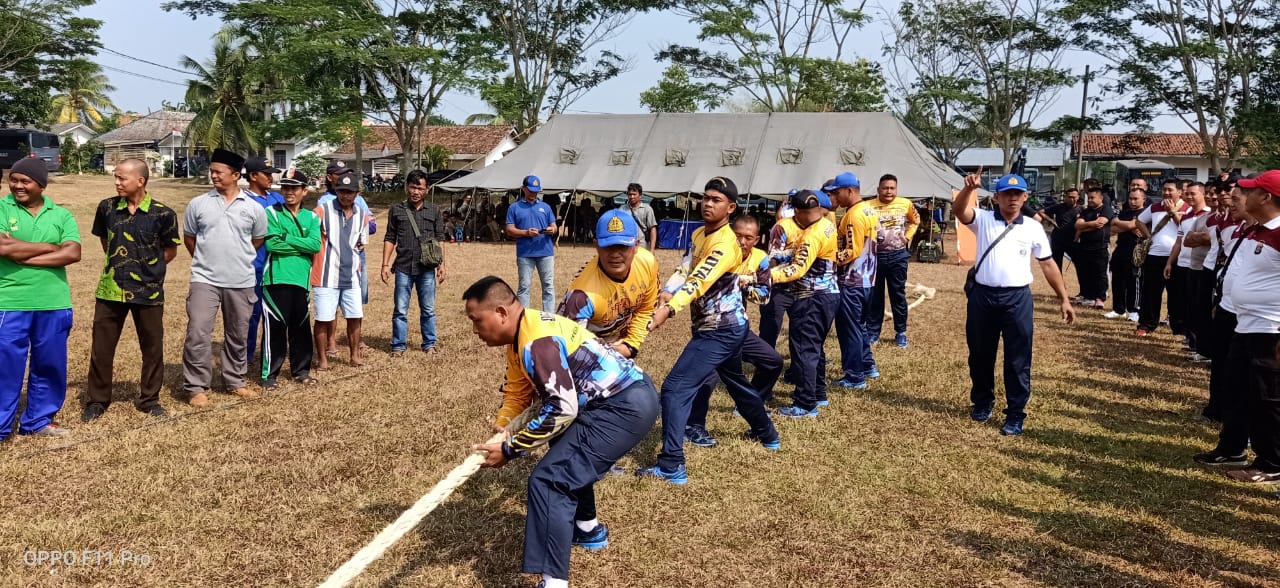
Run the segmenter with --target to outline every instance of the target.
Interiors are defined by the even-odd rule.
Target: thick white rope
[[[915,308],[921,304],[927,299],[933,299],[936,295],[936,289],[927,287],[921,284],[911,284],[909,283],[905,285],[911,288],[908,295],[915,295],[919,297],[907,306],[909,310]],[[886,308],[884,315],[885,318],[892,318],[892,314],[891,309]]]
[[[482,452],[473,452],[459,465],[452,470],[425,495],[377,535],[363,548],[339,568],[322,584],[319,588],[343,588],[355,579],[371,564],[378,559],[393,545],[406,534],[413,529],[431,512],[446,500],[453,492],[479,470],[485,458]],[[508,424],[506,431],[497,433],[488,439],[485,444],[500,442],[508,432],[519,428],[533,412],[532,406]]]

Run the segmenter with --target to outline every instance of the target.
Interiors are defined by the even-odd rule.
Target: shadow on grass
[[[984,532],[964,531],[946,533],[946,539],[952,544],[966,549],[985,561],[993,562],[1044,585],[1071,588],[1082,586],[1153,586],[1158,585],[1148,579],[1115,568],[1109,565],[1088,559],[1067,548],[1039,539],[1002,537]]]

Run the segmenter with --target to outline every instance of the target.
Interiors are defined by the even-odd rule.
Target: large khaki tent
[[[822,181],[844,171],[854,172],[864,184],[864,196],[873,195],[876,181],[885,172],[899,177],[899,193],[910,198],[937,198],[950,201],[953,189],[963,186],[962,176],[934,156],[898,119],[887,113],[848,113],[688,114],[671,113],[638,115],[556,115],[519,147],[486,169],[438,186],[451,191],[471,189],[506,190],[518,188],[524,175],[539,175],[545,190],[587,192],[604,196],[616,195],[631,182],[641,183],[648,195],[660,197],[687,192],[700,192],[707,180],[718,175],[732,178],[742,193],[779,200],[794,188],[818,188]]]

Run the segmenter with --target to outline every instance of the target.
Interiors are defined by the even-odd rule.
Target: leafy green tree
[[[73,59],[68,62],[66,74],[57,82],[58,93],[51,98],[54,123],[82,123],[92,128],[96,129],[103,119],[104,113],[118,110],[108,95],[116,89],[102,72],[100,65],[86,59]]]
[[[849,62],[831,59],[810,58],[804,61],[800,70],[799,99],[796,110],[812,112],[880,112],[888,109],[886,81],[879,65],[862,58]]]
[[[189,83],[184,102],[196,113],[187,133],[195,142],[212,148],[218,147],[243,153],[259,153],[263,144],[260,123],[262,119],[261,96],[250,83],[249,73],[251,57],[243,40],[234,26],[226,26],[215,35],[211,59],[203,64],[186,55],[181,58],[180,64],[195,75]]]
[[[94,140],[87,141],[83,144],[77,144],[74,138],[68,138],[60,145],[60,152],[62,159],[62,164],[61,168],[64,173],[71,172],[79,174],[89,170],[89,161],[94,155],[103,153],[104,149],[102,143]]]
[[[5,13],[3,31],[0,35],[0,125],[36,124],[47,121],[52,108],[51,92],[56,88],[66,86],[65,80],[80,57],[93,55],[101,45],[97,36],[101,21],[74,16],[80,8],[93,4],[93,0],[0,0],[0,8]]]
[[[429,173],[444,169],[446,169],[453,155],[452,151],[441,145],[432,144],[424,146],[419,163],[420,167]]]
[[[309,153],[296,157],[293,162],[294,167],[308,176],[313,179],[321,177],[327,167],[327,162],[317,154],[313,153]]]
[[[689,113],[701,110],[711,110],[719,106],[724,100],[722,92],[710,83],[695,83],[691,81],[687,70],[679,65],[672,64],[665,71],[657,85],[640,93],[640,104],[655,113]]]

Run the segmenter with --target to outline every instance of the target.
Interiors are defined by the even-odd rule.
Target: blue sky
[[[97,4],[83,10],[82,15],[103,20],[101,38],[105,46],[128,55],[179,69],[177,63],[183,54],[202,61],[208,56],[212,36],[221,25],[219,19],[203,18],[194,21],[182,14],[165,12],[159,7],[163,0],[98,0]],[[631,70],[597,88],[574,104],[568,112],[601,113],[645,113],[638,100],[639,93],[652,86],[660,78],[665,65],[652,59],[657,49],[673,42],[692,44],[697,31],[686,19],[672,13],[654,13],[637,16],[623,33],[610,42],[614,50],[631,57],[633,65]],[[111,97],[120,108],[145,113],[159,109],[162,100],[179,103],[184,95],[183,76],[179,73],[103,52],[96,58],[118,90]],[[472,113],[485,111],[485,105],[476,97],[459,93],[447,94],[439,114],[460,122]],[[887,25],[878,20],[859,31],[859,55],[879,62]],[[1063,91],[1040,123],[1045,124],[1063,114],[1079,114],[1081,88],[1077,86]],[[1099,64],[1095,57],[1084,53],[1074,53],[1067,56],[1067,65],[1082,74],[1085,63]],[[1175,120],[1160,120],[1154,125],[1159,131],[1186,132],[1185,125]],[[893,0],[884,0],[879,7],[871,8],[879,20],[886,11],[884,6],[897,6]],[[118,70],[133,72],[147,77],[129,75]],[[157,78],[178,84],[146,78]]]

